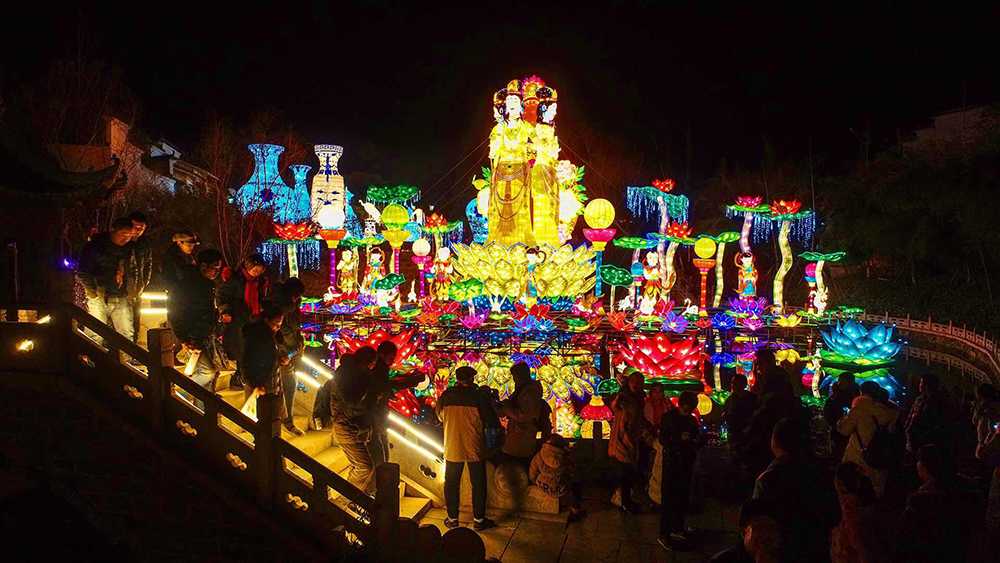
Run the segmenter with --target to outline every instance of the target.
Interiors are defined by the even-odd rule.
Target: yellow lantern
[[[606,229],[612,224],[615,218],[615,208],[607,199],[598,198],[590,201],[584,209],[584,218],[588,226],[593,229]]]
[[[699,393],[697,397],[698,400],[697,405],[697,410],[701,416],[705,416],[712,412],[713,406],[713,402],[710,397],[703,393]]]
[[[387,205],[382,211],[381,216],[382,222],[388,227],[397,229],[401,228],[409,222],[410,218],[408,210],[403,206],[396,204]]]
[[[706,237],[697,239],[694,245],[694,251],[697,256],[702,259],[708,259],[715,255],[716,249],[716,243],[711,239]]]

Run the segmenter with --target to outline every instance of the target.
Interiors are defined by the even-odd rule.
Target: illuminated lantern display
[[[259,191],[247,187],[256,182],[270,185],[271,200],[270,206],[263,208],[272,211],[274,237],[261,243],[260,250],[266,261],[277,267],[279,272],[287,271],[291,277],[298,277],[300,267],[309,270],[320,269],[320,244],[312,238],[313,229],[310,220],[309,192],[305,180],[311,167],[304,165],[293,165],[289,167],[295,177],[295,188],[289,189],[278,175],[277,181],[268,180],[270,174],[277,174],[277,161],[284,148],[276,145],[252,145],[255,158],[264,158],[258,165],[261,171],[255,170],[254,176],[237,194],[237,200],[241,206],[253,206],[252,197],[265,197],[249,195]]]
[[[579,211],[586,198],[582,184],[583,170],[559,159],[560,148],[555,126],[558,103],[558,92],[536,75],[523,80],[514,80],[493,95],[494,116],[497,122],[489,137],[489,168],[483,170],[483,178],[472,181],[477,193],[476,212],[486,217],[486,243],[496,243],[506,247],[517,244],[557,247],[569,240]]]
[[[610,227],[615,217],[615,211],[613,205],[605,199],[594,199],[589,202],[584,210],[584,218],[589,228],[584,230],[584,235],[591,243],[596,255],[596,271],[595,296],[600,297],[602,293],[601,270],[603,252],[608,242],[612,240],[617,230]]]
[[[637,218],[641,219],[658,218],[658,231],[659,237],[652,237],[657,241],[657,251],[662,271],[672,271],[672,259],[668,261],[665,255],[665,249],[667,230],[671,220],[686,224],[688,217],[689,200],[686,196],[669,193],[677,186],[673,179],[659,179],[653,181],[651,186],[633,187],[628,187],[626,191],[626,200],[629,211]],[[668,279],[664,279],[664,286],[668,295],[673,282]]]
[[[274,222],[281,225],[292,224],[301,224],[309,221],[312,214],[307,179],[311,166],[302,164],[288,166],[294,176],[294,186],[288,194],[288,198],[276,199],[275,205]]]
[[[694,251],[697,257],[693,262],[700,274],[700,291],[699,316],[707,316],[706,303],[707,305],[707,273],[716,263],[714,257],[717,247],[715,241],[707,237],[703,237],[696,240],[694,247]]]
[[[792,266],[793,258],[789,238],[794,224],[797,236],[802,241],[809,241],[812,237],[814,226],[814,213],[810,210],[800,211],[801,203],[795,200],[777,200],[770,205],[772,221],[780,222],[778,241],[781,254],[781,262],[778,270],[775,275],[773,286],[773,303],[776,313],[782,313],[783,307],[784,279]]]
[[[770,207],[763,203],[763,198],[759,196],[738,196],[735,204],[726,207],[726,215],[731,218],[741,218],[743,222],[741,232],[739,236],[740,246],[740,254],[735,257],[735,263],[738,269],[738,285],[737,290],[741,298],[752,299],[756,297],[757,285],[757,272],[755,267],[751,244],[751,232],[753,232],[755,241],[765,240],[770,234],[772,224],[770,220]]]
[[[439,247],[433,262],[431,271],[432,275],[432,294],[435,299],[442,300],[447,300],[449,296],[449,291],[451,283],[451,275],[454,270],[451,261],[451,250],[447,247]]]
[[[823,267],[826,262],[837,262],[841,260],[846,256],[846,252],[840,251],[829,253],[805,252],[800,255],[801,258],[815,264],[812,270],[815,287],[814,292],[810,283],[809,311],[821,316],[825,311],[828,305],[828,293],[824,282],[823,273]]]
[[[418,268],[419,274],[419,295],[422,299],[426,295],[425,288],[425,273],[432,260],[429,255],[431,251],[431,245],[425,238],[420,238],[413,242],[412,249],[413,255],[411,259]]]
[[[531,167],[532,225],[535,244],[557,247],[561,244],[559,233],[560,191],[556,171],[560,148],[555,132],[555,121],[557,105],[557,91],[547,86],[542,86],[536,90],[538,116],[531,142],[534,153],[534,162]],[[529,80],[526,87],[533,85]]]
[[[692,228],[685,222],[683,223],[671,223],[666,228],[665,233],[651,233],[651,236],[661,241],[670,241],[663,259],[664,268],[663,281],[663,298],[668,299],[671,291],[676,281],[676,275],[674,265],[674,259],[678,245],[693,245],[696,241],[691,238]]]
[[[393,255],[390,271],[394,273],[399,272],[399,252],[404,242],[409,238],[410,233],[402,228],[409,222],[410,215],[407,209],[401,205],[397,204],[390,204],[383,209],[381,213],[381,218],[387,229],[382,232],[383,236],[390,245],[393,251]]]
[[[474,278],[483,282],[485,295],[508,300],[512,303],[520,299],[525,289],[525,282],[528,278],[528,251],[521,245],[507,248],[496,244],[478,245],[454,244],[453,248],[455,253],[452,266],[461,279]],[[571,245],[564,245],[553,251],[542,261],[535,264],[532,279],[538,298],[576,297],[594,287],[594,252],[582,244],[574,249]]]
[[[725,248],[727,243],[734,242],[739,239],[739,234],[731,231],[721,233],[716,237],[709,236],[717,245],[715,269],[715,279],[716,285],[713,300],[713,308],[720,308],[724,290],[724,274],[723,267],[725,256]]]
[[[466,205],[466,215],[473,237],[473,243],[482,244],[486,243],[488,232],[488,224],[486,216],[478,212],[478,203],[477,199],[473,199]]]
[[[658,378],[673,380],[700,379],[700,372],[704,354],[698,341],[694,336],[672,340],[665,332],[650,336],[642,335],[626,336],[623,342],[616,343],[615,363],[621,362],[643,373],[647,379]]]
[[[290,190],[281,177],[278,166],[280,155],[285,150],[283,146],[268,144],[254,144],[247,146],[254,159],[254,171],[246,183],[237,190],[233,201],[244,215],[256,212],[264,211],[269,212],[274,210],[274,206],[277,201],[286,201]]]
[[[824,360],[832,362],[873,366],[887,363],[901,350],[901,344],[893,340],[893,328],[880,324],[866,330],[860,322],[849,320],[843,323],[838,321],[835,327],[829,330],[821,331],[821,335],[828,348],[820,351]]]
[[[314,145],[314,150],[319,162],[319,167],[317,173],[312,179],[311,202],[312,215],[315,222],[328,229],[342,229],[348,217],[346,190],[343,177],[339,174],[338,167],[339,160],[343,153],[343,147],[336,145]],[[360,236],[361,233],[352,233],[351,236]]]
[[[647,264],[640,263],[640,250],[653,248],[656,244],[654,241],[648,238],[636,237],[621,237],[615,239],[613,244],[618,247],[633,250],[631,268],[637,293],[643,286],[644,282],[650,279],[646,274],[646,267],[656,267],[659,272],[659,259],[653,258],[654,264],[645,263]],[[658,300],[660,288],[662,283],[650,288],[650,291],[656,290]],[[638,302],[638,293],[632,298],[633,302]],[[647,253],[647,260],[650,260],[649,256],[653,253]]]
[[[615,306],[614,291],[614,287],[630,287],[634,281],[630,271],[620,267],[612,265],[604,265],[600,267],[600,278],[611,287],[609,299],[610,303],[610,310],[614,311]]]
[[[363,338],[343,336],[335,342],[340,354],[353,353],[363,347],[370,347],[376,350],[382,342],[390,341],[397,346],[397,352],[394,363],[389,367],[394,368],[400,368],[409,358],[413,357],[416,352],[419,341],[416,331],[412,329],[403,331],[394,336],[385,330],[379,329]]]

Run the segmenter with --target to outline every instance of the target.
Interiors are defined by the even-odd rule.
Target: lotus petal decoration
[[[659,333],[654,335],[627,336],[623,342],[617,342],[614,363],[623,363],[641,372],[648,378],[684,379],[698,373],[704,354],[696,338],[690,337],[673,340],[667,334]]]
[[[894,328],[881,324],[866,330],[862,324],[852,319],[842,323],[838,321],[835,327],[827,331],[821,331],[821,335],[829,350],[824,352],[828,356],[832,353],[837,355],[842,359],[856,363],[870,363],[887,361],[896,355],[901,349],[901,344],[893,340]]]

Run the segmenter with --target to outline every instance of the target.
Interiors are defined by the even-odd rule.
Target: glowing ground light
[[[314,378],[304,372],[300,370],[295,372],[296,378],[303,383],[314,389],[318,389],[322,386],[321,383]]]
[[[40,318],[35,322],[38,324],[45,324],[50,323],[52,319],[51,315],[44,315],[44,316]]]
[[[388,416],[389,421],[399,426],[428,446],[442,455],[444,454],[443,444],[420,431],[411,423],[394,412],[390,412]]]
[[[26,353],[32,351],[35,347],[33,340],[27,339],[23,339],[17,343],[16,348],[17,352]]]
[[[303,363],[304,363],[324,377],[328,380],[333,379],[334,373],[328,367],[314,360],[307,355],[303,355],[301,359]]]
[[[168,314],[168,309],[165,307],[147,307],[140,309],[140,313],[146,315],[164,315]]]

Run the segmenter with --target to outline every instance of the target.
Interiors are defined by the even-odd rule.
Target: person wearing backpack
[[[878,400],[882,394],[879,385],[869,380],[860,385],[861,395],[853,401],[849,413],[837,422],[837,431],[849,440],[841,462],[857,464],[871,481],[876,494],[880,498],[884,495],[889,471],[898,460],[896,443],[899,437],[897,426],[899,411],[889,403]]]

